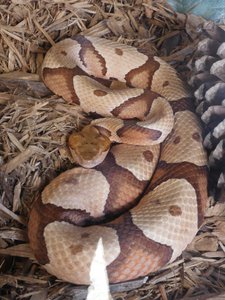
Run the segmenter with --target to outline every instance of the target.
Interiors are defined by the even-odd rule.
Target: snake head
[[[91,125],[87,125],[79,132],[73,133],[69,136],[68,141],[68,146],[70,150],[73,160],[80,165],[86,168],[90,168],[94,167],[102,162],[105,158],[107,154],[110,149],[111,142],[109,138],[105,135],[101,133],[97,128]]]

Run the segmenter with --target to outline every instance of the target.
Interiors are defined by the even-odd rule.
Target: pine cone
[[[201,39],[190,63],[189,62],[189,67],[191,70],[189,83],[195,91],[194,93],[196,104],[196,111],[200,116],[204,124],[204,131],[203,135],[205,148],[208,150],[209,158],[210,175],[209,178],[210,188],[214,190],[217,188],[225,188],[225,31],[211,21],[209,22],[205,22],[201,31]]]

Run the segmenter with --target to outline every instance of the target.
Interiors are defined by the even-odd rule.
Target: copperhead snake
[[[99,238],[102,238],[109,279],[111,283],[121,282],[137,278],[158,270],[178,257],[195,236],[203,220],[207,196],[207,158],[202,145],[200,124],[193,111],[191,96],[173,68],[157,56],[147,56],[134,47],[95,37],[77,35],[75,38],[68,38],[54,45],[46,54],[42,68],[42,76],[45,83],[54,93],[62,97],[67,101],[81,106],[84,112],[93,113],[98,116],[80,132],[72,134],[67,141],[74,160],[81,165],[63,173],[49,183],[36,200],[31,211],[28,229],[30,244],[38,262],[43,265],[48,272],[66,281],[77,284],[90,284],[89,269]]]

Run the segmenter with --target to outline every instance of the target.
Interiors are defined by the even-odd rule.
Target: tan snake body
[[[32,208],[29,224],[29,237],[31,246],[37,259],[49,272],[62,279],[77,284],[90,284],[89,276],[90,266],[99,238],[102,238],[109,279],[112,283],[130,280],[157,270],[180,255],[196,234],[203,220],[207,196],[206,155],[202,145],[200,124],[192,109],[192,102],[189,94],[173,68],[157,57],[149,57],[132,47],[107,40],[93,37],[77,36],[73,39],[67,39],[58,43],[50,49],[45,58],[42,69],[43,80],[48,87],[68,101],[79,105],[87,113],[96,113],[101,117],[92,121],[81,134],[75,135],[69,142],[73,153],[82,166],[66,171],[53,180],[42,192]],[[94,155],[89,153],[90,144],[94,147]],[[110,221],[101,223],[105,215]],[[74,142],[77,146],[72,150]],[[95,219],[98,225],[94,225]]]

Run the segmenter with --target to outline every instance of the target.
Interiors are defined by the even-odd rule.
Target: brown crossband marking
[[[47,87],[51,90],[57,95],[62,96],[65,101],[69,102],[73,102],[77,104],[80,104],[79,99],[76,94],[74,88],[73,81],[73,77],[77,75],[85,75],[87,74],[78,67],[72,68],[74,69],[69,69],[64,67],[60,67],[55,69],[45,68],[43,69],[43,73],[42,75],[45,83]]]
[[[106,91],[100,90],[94,90],[94,95],[99,96],[99,97],[104,96],[108,94]]]
[[[151,162],[153,161],[153,153],[149,150],[147,150],[143,152],[143,155],[146,160],[146,161]]]
[[[158,243],[150,239],[147,239],[143,233],[137,226],[133,224],[132,219],[128,212],[113,224],[109,226],[117,230],[118,235],[121,249],[121,253],[107,268],[108,273],[110,282],[114,283],[121,281],[125,281],[142,276],[144,276],[150,272],[153,272],[158,269],[169,261],[172,255],[172,251],[171,247]],[[138,259],[141,257],[143,259]]]
[[[192,137],[195,141],[200,142],[201,141],[201,137],[199,133],[198,132],[194,132],[196,133],[193,133]]]
[[[105,60],[102,55],[101,56],[97,50],[96,50],[94,46],[88,39],[83,36],[79,35],[77,35],[74,39],[81,45],[81,49],[79,53],[79,55],[80,59],[85,67],[89,69],[91,67],[90,66],[95,68],[95,71],[97,75],[96,77],[100,77],[105,75],[107,72],[106,64]]]
[[[31,211],[30,217],[28,225],[28,235],[31,248],[34,252],[35,253],[35,257],[39,262],[41,264],[45,264],[49,263],[49,261],[45,240],[43,233],[44,235],[44,230],[45,226],[49,223],[49,221],[45,216],[38,204],[39,202],[42,208],[42,206],[43,206],[40,199],[41,198],[37,199]]]
[[[99,165],[95,169],[103,174],[107,180],[110,185],[110,189],[104,210],[104,214],[113,213],[119,213],[129,208],[135,204],[139,196],[141,195],[148,184],[148,181],[139,181],[131,172],[116,164],[115,158],[110,151],[105,160]],[[120,184],[123,182],[123,185]]]
[[[52,222],[57,221],[64,221],[74,225],[83,226],[88,224],[93,221],[89,214],[81,210],[64,209],[55,205],[51,204],[43,204],[40,195],[35,202],[31,212],[29,222],[28,229],[28,233],[31,249],[34,251],[36,259],[38,260],[40,264],[45,264],[49,263],[49,260],[46,247],[44,235],[44,230],[47,225]]]
[[[181,208],[177,205],[171,205],[169,208],[169,213],[173,216],[179,216],[183,213],[182,212]]]
[[[129,119],[136,118],[141,119],[149,114],[153,101],[159,97],[159,95],[158,94],[148,90],[145,90],[143,93],[136,97],[131,98],[112,110],[111,112],[114,116],[119,117],[123,119]]]
[[[140,88],[146,88],[151,87],[152,79],[154,75],[155,71],[159,69],[160,65],[157,61],[155,61],[153,57],[149,57],[147,61],[141,66],[137,68],[130,71],[125,77],[127,84],[127,85]],[[144,79],[142,78],[146,78],[146,80],[142,80]]]
[[[123,54],[123,50],[119,48],[115,48],[115,53],[120,56],[124,55]]]
[[[132,139],[136,138],[137,141],[137,137],[140,136],[140,139],[150,139],[154,141],[158,140],[161,137],[162,133],[161,131],[147,128],[142,127],[137,125],[133,122],[128,122],[130,121],[126,120],[124,122],[124,127],[121,128],[117,130],[117,135],[121,138],[128,138],[132,140]]]

